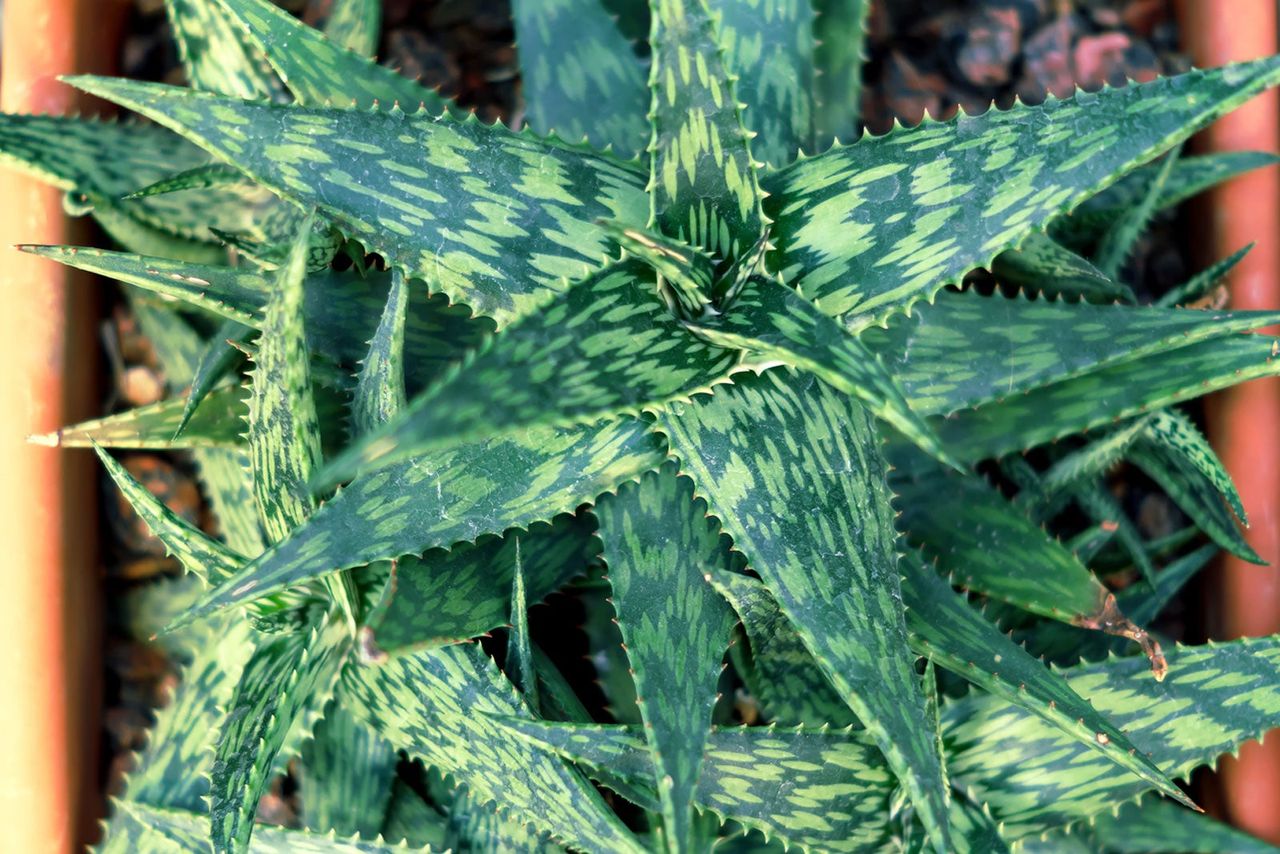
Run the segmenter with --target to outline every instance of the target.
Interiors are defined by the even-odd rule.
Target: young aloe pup
[[[1198,814],[1174,781],[1280,723],[1280,638],[1159,649],[1143,626],[1208,555],[1145,542],[1133,531],[1063,543],[1041,526],[1068,502],[1113,521],[1099,475],[1124,455],[1144,466],[1215,543],[1242,553],[1238,499],[1203,437],[1172,404],[1279,370],[1272,337],[1237,334],[1280,322],[1280,313],[1203,311],[1129,302],[1115,275],[1151,213],[1270,157],[1160,158],[1198,129],[1280,80],[1278,58],[857,137],[862,0],[521,1],[514,4],[530,131],[484,125],[438,94],[372,61],[378,3],[341,0],[323,33],[263,0],[169,0],[192,89],[89,76],[67,81],[152,121],[116,123],[58,117],[0,116],[4,160],[58,184],[101,223],[121,248],[23,247],[122,282],[184,397],[63,429],[49,442],[96,447],[112,477],[190,574],[165,585],[162,641],[188,664],[106,826],[105,850],[384,851],[397,849],[703,851],[718,841],[741,849],[998,851],[1027,838],[1085,827],[1101,839],[1131,831],[1228,838],[1232,833]],[[123,446],[191,449],[225,536],[216,540],[166,510],[108,454]],[[579,599],[613,721],[594,720],[582,700],[597,689],[566,677],[531,638],[527,610],[559,590]],[[304,830],[253,825],[259,799],[286,765],[296,773]],[[981,265],[1042,295],[1010,298],[944,288]],[[718,696],[740,682],[771,725],[737,726]],[[1151,655],[1127,654],[1085,663],[1072,650],[1097,648],[1101,631],[1144,642]],[[1146,577],[1119,597],[1096,571],[1118,560]],[[1075,663],[1052,670],[995,626],[996,610],[1035,649]],[[1018,452],[1049,445],[1052,467],[1037,471]],[[977,470],[998,459],[1013,499]],[[1192,300],[1224,271],[1219,266],[1179,291]],[[1101,235],[1093,265],[1075,253]],[[984,597],[990,617],[956,588]]]

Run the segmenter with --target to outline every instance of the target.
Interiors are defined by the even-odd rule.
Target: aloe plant
[[[89,76],[67,81],[152,121],[0,115],[0,157],[67,190],[70,210],[95,216],[120,247],[22,247],[121,282],[179,394],[159,404],[68,427],[39,441],[96,448],[111,476],[187,573],[138,594],[131,620],[185,663],[182,681],[111,811],[102,850],[534,850],[1008,850],[1014,843],[1126,851],[1126,828],[1141,828],[1145,846],[1258,845],[1198,814],[1176,781],[1280,723],[1280,637],[1195,647],[1162,644],[1147,624],[1218,546],[1256,559],[1238,529],[1246,512],[1211,448],[1176,403],[1280,369],[1277,339],[1247,332],[1280,322],[1280,313],[1181,309],[1214,285],[1238,256],[1206,270],[1158,305],[1140,305],[1118,273],[1153,214],[1223,179],[1272,162],[1267,155],[1177,156],[1181,140],[1280,79],[1280,57],[855,138],[864,0],[518,0],[514,4],[529,129],[491,125],[370,58],[380,9],[376,0],[339,0],[322,33],[263,0],[169,0],[191,89]],[[223,533],[216,539],[170,512],[109,455],[112,447],[190,450]],[[1171,542],[1149,542],[1117,506],[1103,478],[1120,459],[1146,470],[1195,524]],[[529,609],[558,592],[578,603],[599,689],[567,675],[530,625]],[[303,828],[254,827],[256,805],[273,778],[293,769]],[[952,287],[973,267],[990,267],[1017,295]],[[1072,532],[1060,519],[1074,505],[1093,524]],[[611,720],[583,700],[601,690]],[[1117,595],[1117,572],[1139,580]]]

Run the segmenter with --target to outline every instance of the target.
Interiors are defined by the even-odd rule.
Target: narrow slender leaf
[[[858,136],[861,107],[862,74],[865,58],[866,20],[871,8],[871,0],[814,0],[815,71],[814,84],[815,134],[816,152],[824,151],[836,140],[852,141]]]
[[[565,278],[578,279],[597,265],[607,249],[607,238],[597,219],[643,224],[649,207],[640,176],[606,156],[473,121],[444,121],[428,112],[366,111],[271,106],[216,98],[171,87],[99,78],[76,78],[76,83],[176,130],[247,173],[258,182],[305,205],[316,205],[347,235],[379,247],[393,265],[502,325],[540,305],[548,290],[563,290]],[[352,156],[351,142],[357,143],[363,156],[359,180],[340,166]],[[486,163],[484,176],[473,174],[471,163]],[[297,137],[307,142],[276,142]]]
[[[1280,849],[1248,834],[1203,814],[1184,809],[1160,799],[1151,798],[1137,804],[1127,805],[1113,815],[1101,813],[1086,833],[1100,849],[1111,854],[1276,854]]]
[[[409,357],[405,342],[405,330],[408,300],[408,286],[399,272],[393,274],[390,291],[378,326],[358,374],[352,417],[355,435],[362,435],[371,432],[391,420],[406,408],[405,364]]]
[[[625,412],[633,412],[688,395],[724,378],[740,359],[738,352],[709,345],[686,332],[653,294],[648,268],[635,260],[613,264],[552,298],[548,305],[501,332],[446,380],[411,402],[403,415],[348,449],[325,469],[322,479],[326,484],[434,451],[542,425],[561,426]]]
[[[534,667],[528,615],[528,601],[520,550],[519,534],[513,536],[514,544],[514,557],[510,601],[511,627],[508,634],[507,652],[504,669],[509,679],[518,689],[531,709],[540,714],[538,682]]]
[[[947,850],[946,810],[940,763],[924,722],[924,701],[912,669],[899,590],[891,509],[884,484],[887,472],[871,422],[862,409],[822,384],[782,370],[748,376],[707,399],[659,416],[658,428],[669,437],[673,453],[706,493],[708,504],[769,588],[836,689],[869,730],[909,793],[939,851]]]
[[[1098,267],[1106,276],[1116,279],[1137,241],[1149,226],[1164,187],[1179,156],[1179,149],[1175,148],[1161,163],[1142,198],[1119,218],[1103,238],[1095,256]]]
[[[693,823],[692,801],[699,777],[724,655],[733,625],[732,612],[703,577],[729,563],[728,543],[707,516],[706,505],[694,500],[693,483],[666,467],[599,500],[595,509],[618,620],[635,679],[639,703],[654,766],[668,846],[675,851],[692,851]]]
[[[1087,260],[1043,233],[1033,231],[1018,248],[1001,253],[992,262],[991,270],[999,280],[1050,296],[1081,297],[1099,302],[1122,301],[1131,303],[1135,301],[1132,291],[1127,285],[1113,280]]]
[[[1184,459],[1189,466],[1200,473],[1226,500],[1235,514],[1244,524],[1248,524],[1245,508],[1233,481],[1205,436],[1186,414],[1176,409],[1162,409],[1152,416],[1147,430],[1150,440]]]
[[[244,359],[243,346],[247,344],[252,330],[235,320],[226,320],[215,332],[202,355],[185,402],[181,420],[174,437],[180,436],[201,402],[226,377],[237,369]]]
[[[1185,282],[1169,291],[1158,299],[1155,304],[1159,306],[1173,306],[1193,302],[1203,298],[1216,287],[1255,246],[1257,242],[1251,242],[1227,257],[1211,265],[1193,276]]]
[[[398,757],[392,746],[383,738],[355,720],[351,712],[332,700],[322,719],[313,731],[313,736],[303,750],[300,763],[302,815],[303,827],[316,832],[335,832],[344,837],[356,834],[366,838],[378,837],[390,799]]]
[[[241,388],[225,387],[212,391],[186,424],[180,438],[175,438],[185,410],[185,401],[180,398],[170,398],[157,403],[65,427],[51,433],[30,437],[29,441],[53,447],[88,447],[95,444],[105,448],[143,448],[156,449],[179,448],[233,448],[242,443],[244,405]]]
[[[536,828],[580,849],[640,853],[643,849],[584,779],[555,756],[505,737],[490,715],[530,717],[519,695],[476,644],[462,644],[397,658],[380,667],[349,667],[343,677],[353,714],[403,750],[456,779],[499,815],[520,823],[532,823]]]
[[[767,222],[761,208],[761,195],[747,133],[743,126],[735,86],[726,68],[720,29],[705,0],[653,0],[650,42],[654,59],[650,76],[652,137],[649,148],[651,156],[651,224],[659,231],[698,246],[719,258],[739,260],[751,267]]]
[[[1267,59],[1094,93],[1079,92],[1069,100],[1051,100],[1037,109],[1023,106],[904,129],[804,160],[763,182],[778,248],[773,261],[790,284],[854,328],[865,327],[930,296],[974,266],[981,266],[1135,167],[1179,143],[1207,123],[1280,80],[1280,59]]]
[[[213,0],[221,5],[226,14],[242,28],[250,40],[270,63],[299,104],[314,105],[330,103],[344,107],[368,107],[378,102],[389,106],[395,102],[409,110],[422,107],[436,116],[453,106],[438,94],[342,45],[331,41],[321,32],[309,27],[268,0]],[[305,146],[306,141],[286,139]]]
[[[170,26],[174,35],[188,80],[192,88],[250,100],[266,98],[279,101],[283,96],[283,88],[259,55],[251,51],[237,27],[215,0],[164,0]]]
[[[631,40],[602,0],[516,0],[512,3],[527,121],[538,134],[555,133],[570,141],[589,139],[596,147],[609,148],[624,157],[635,157],[650,138],[647,117],[649,105],[645,63],[633,52]]]

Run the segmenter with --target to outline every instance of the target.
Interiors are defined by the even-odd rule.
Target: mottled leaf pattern
[[[382,0],[334,0],[322,28],[329,41],[364,56],[373,57],[376,51],[381,24],[382,12]]]
[[[1134,302],[1133,294],[1129,287],[1112,279],[1087,260],[1043,233],[1033,232],[1017,249],[1004,252],[993,260],[991,270],[1000,281],[1052,296],[1080,297],[1098,302],[1124,301]]]
[[[266,776],[294,721],[316,689],[334,679],[351,642],[342,622],[329,620],[323,629],[274,635],[259,645],[248,660],[220,731],[211,776],[211,839],[215,852],[243,850],[253,830],[252,817],[268,780]]]
[[[835,687],[864,724],[911,795],[939,852],[947,848],[945,796],[938,757],[924,722],[924,702],[911,667],[897,573],[893,526],[885,480],[887,472],[870,419],[861,408],[814,380],[777,370],[758,376],[747,376],[709,398],[660,415],[658,425],[671,441],[672,450],[706,495],[711,512],[727,522],[727,531],[768,586]]]
[[[386,740],[355,720],[350,711],[332,700],[300,757],[303,824],[307,829],[322,833],[333,831],[342,837],[358,834],[365,838],[373,838],[379,835],[390,798],[397,760],[396,752]]]
[[[756,134],[751,143],[751,151],[759,159],[776,167],[793,162],[801,150],[813,153],[815,50],[814,12],[810,0],[709,0],[708,7],[718,18],[718,31],[727,69],[736,77],[735,93],[738,100],[747,105],[743,117],[746,126]]]
[[[539,134],[555,133],[568,141],[588,140],[599,149],[609,147],[624,158],[637,155],[648,140],[649,128],[646,117],[649,106],[647,69],[612,11],[600,0],[514,0],[512,6],[522,77],[522,87],[528,124]]]
[[[422,107],[437,116],[451,105],[440,95],[340,44],[331,41],[319,31],[308,27],[268,0],[216,0],[243,29],[272,66],[300,104],[315,105],[330,103],[343,107],[368,107],[377,102],[389,106],[396,102],[408,111]],[[306,137],[291,139],[286,136],[282,142],[306,146],[309,141]]]
[[[1235,486],[1221,461],[1203,434],[1187,415],[1176,409],[1170,408],[1156,412],[1147,423],[1147,435],[1150,440],[1176,454],[1204,477],[1226,500],[1235,514],[1243,523],[1248,524],[1246,510]]]
[[[642,225],[649,210],[641,179],[632,169],[605,156],[474,121],[442,121],[428,112],[372,111],[280,107],[219,99],[165,86],[79,77],[77,84],[175,129],[268,187],[305,204],[314,204],[350,236],[376,245],[397,268],[503,325],[541,305],[550,290],[563,289],[565,278],[578,279],[599,263],[608,247],[605,231],[594,222],[602,218]],[[361,170],[359,179],[341,167],[359,153]],[[483,164],[484,174],[472,174],[473,164]]]
[[[667,455],[642,421],[623,420],[564,430],[537,430],[391,466],[354,481],[287,538],[245,568],[239,581],[215,589],[190,618],[334,571],[470,541],[570,511],[646,471],[658,468]]]
[[[1275,854],[1279,849],[1213,818],[1156,798],[1149,798],[1138,804],[1126,805],[1114,815],[1103,813],[1096,818],[1091,828],[1082,828],[1081,832],[1093,844],[1111,854],[1220,854]]]
[[[656,776],[668,846],[675,851],[692,850],[692,798],[697,785],[720,672],[733,621],[728,605],[705,580],[705,576],[729,566],[728,544],[707,516],[705,504],[694,501],[692,482],[666,467],[599,500],[596,509],[615,609],[633,673]]]
[[[654,57],[650,78],[653,136],[649,146],[651,156],[652,224],[664,233],[700,247],[721,258],[744,260],[749,265],[765,228],[755,164],[731,79],[727,75],[719,27],[705,0],[651,0],[653,20],[650,42]]]
[[[368,434],[391,420],[406,408],[405,363],[411,356],[405,345],[405,330],[409,287],[399,272],[393,274],[390,291],[378,326],[359,371],[353,404],[352,423],[356,435]]]
[[[250,49],[242,33],[217,0],[165,0],[165,8],[189,82],[193,88],[244,99],[266,98],[279,100],[283,94],[280,82],[265,64],[263,57]]]
[[[761,183],[768,194],[765,213],[775,221],[776,265],[792,285],[853,327],[866,326],[931,295],[972,267],[982,265],[1126,172],[1177,144],[1203,125],[1280,80],[1280,60],[1268,59],[1095,93],[1081,92],[1069,100],[1051,100],[1040,108],[1017,107],[899,130],[804,160]]]
[[[53,447],[87,447],[94,444],[107,448],[232,448],[242,443],[244,405],[242,389],[222,388],[211,392],[185,425],[180,437],[176,436],[179,426],[183,424],[185,401],[179,398],[171,398],[158,403],[127,410],[118,414],[67,426],[51,433],[34,436],[29,440]]]
[[[399,748],[452,776],[500,814],[522,823],[533,823],[539,830],[585,850],[633,852],[644,851],[585,780],[555,756],[503,737],[490,715],[529,717],[529,713],[515,690],[476,644],[459,644],[395,659],[383,666],[347,668],[343,682],[354,714]],[[411,717],[401,713],[406,708],[416,709]]]
[[[413,401],[402,416],[357,444],[326,469],[327,481],[345,480],[360,471],[378,468],[433,451],[545,424],[561,425],[592,420],[612,413],[636,411],[693,393],[723,378],[740,358],[737,352],[706,344],[684,330],[653,294],[652,278],[643,264],[633,261],[612,265],[553,297],[542,309],[501,332],[447,379]]]
[[[447,552],[436,548],[419,558],[407,557],[397,562],[392,599],[384,612],[370,623],[378,649],[393,655],[465,640],[485,633],[514,621],[510,606],[517,552],[523,572],[526,603],[537,604],[577,575],[584,574],[589,560],[600,552],[594,537],[595,526],[590,516],[574,517],[563,516],[550,523],[536,523],[523,532],[514,532],[505,537],[488,537],[474,544],[461,544]]]

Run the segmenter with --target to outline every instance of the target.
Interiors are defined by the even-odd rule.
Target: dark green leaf
[[[387,741],[354,719],[350,712],[335,701],[331,701],[322,719],[313,730],[313,736],[301,752],[300,777],[303,827],[316,832],[333,831],[344,837],[356,834],[372,839],[379,835],[391,796],[391,790],[398,758],[394,749]]]
[[[392,275],[391,286],[379,324],[359,371],[353,404],[352,421],[355,435],[363,435],[371,432],[399,415],[406,407],[405,365],[410,356],[405,344],[405,332],[408,298],[408,286],[403,276],[397,272]]]
[[[892,514],[885,482],[887,471],[871,421],[864,410],[818,381],[777,369],[759,376],[746,375],[710,397],[659,415],[658,428],[667,435],[676,456],[706,494],[708,504],[768,586],[833,685],[867,727],[910,794],[939,852],[947,849],[945,794],[939,760],[924,722],[924,704],[907,645],[897,569]]]
[[[330,5],[328,16],[323,25],[323,31],[330,42],[371,58],[375,55],[381,26],[382,10],[382,0],[335,0]]]
[[[1135,302],[1133,292],[1127,285],[1113,280],[1087,260],[1043,233],[1033,231],[1018,248],[1001,253],[992,261],[991,270],[999,280],[1050,296],[1080,297],[1098,302]]]
[[[816,152],[825,151],[834,140],[852,141],[858,136],[866,33],[866,20],[871,8],[871,0],[813,0],[816,16],[814,22],[815,93],[814,98]]]
[[[181,421],[174,437],[180,436],[201,402],[220,382],[237,369],[244,359],[244,348],[253,330],[234,320],[226,320],[215,332],[202,354],[185,401]]]
[[[233,97],[253,100],[265,98],[281,101],[284,94],[281,84],[257,52],[250,49],[238,27],[216,0],[164,0],[170,26],[191,87]]]

